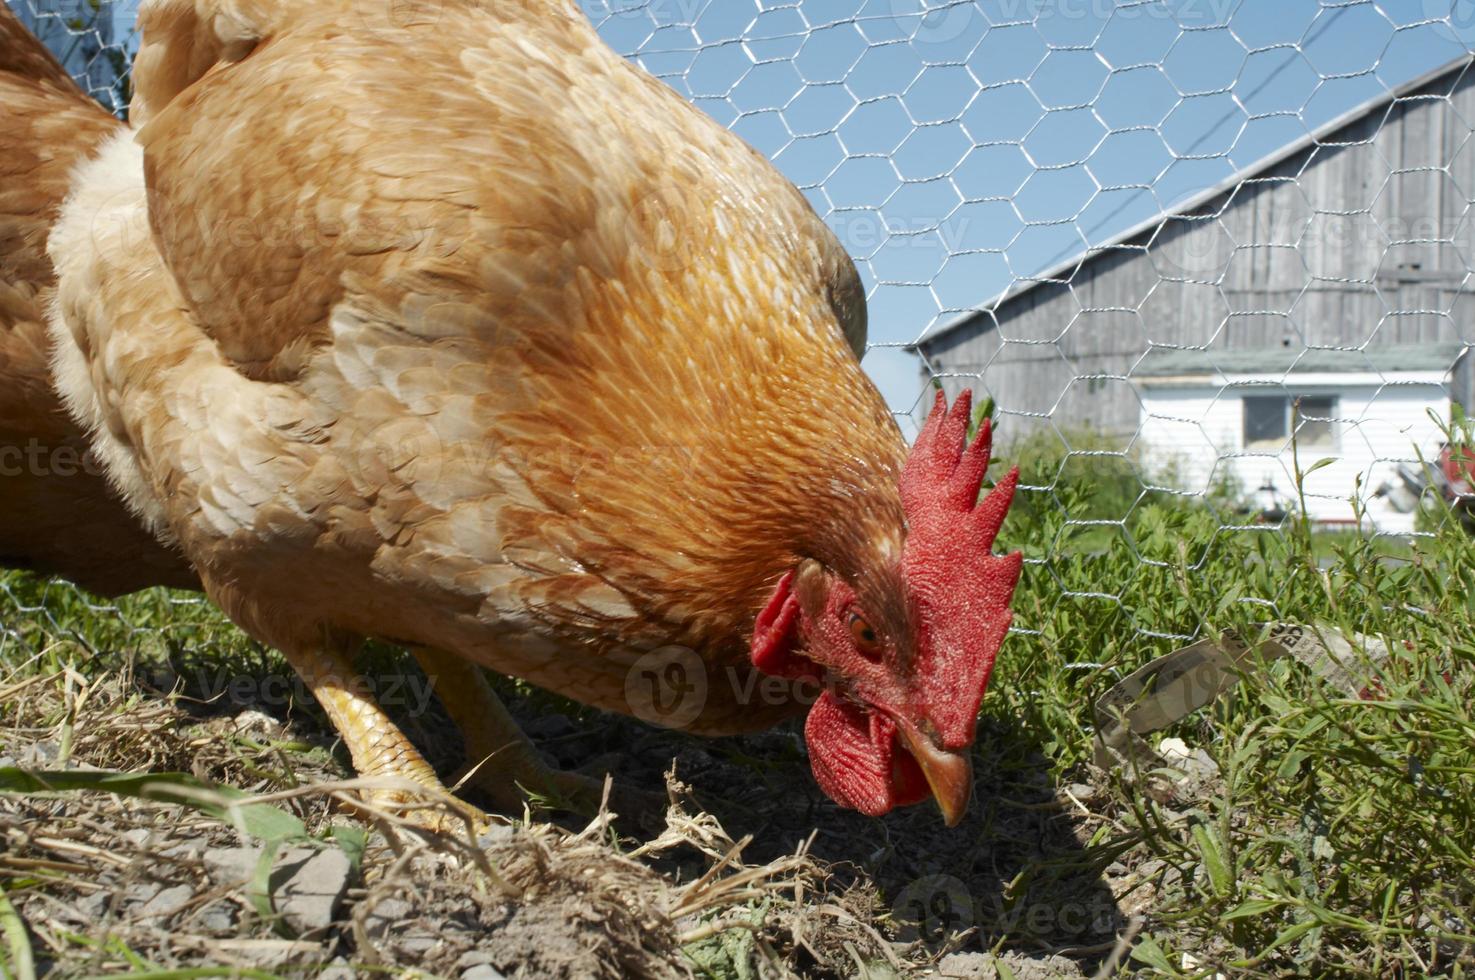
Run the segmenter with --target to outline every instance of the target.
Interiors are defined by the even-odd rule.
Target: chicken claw
[[[307,685],[347,744],[356,772],[365,780],[407,781],[424,789],[374,788],[360,792],[367,807],[401,814],[407,821],[435,832],[460,833],[467,829],[468,820],[473,834],[491,824],[487,815],[453,796],[438,778],[433,768],[371,696],[347,653],[326,646],[314,649],[283,649],[285,656]],[[457,813],[450,812],[443,806],[426,804],[449,803]]]
[[[550,767],[504,706],[478,665],[459,656],[431,648],[415,647],[412,651],[452,719],[464,734],[467,763],[467,781],[490,799],[493,805],[504,812],[520,813],[528,793],[543,796],[558,806],[589,817],[597,813],[604,798],[604,779]],[[613,810],[644,824],[664,811],[664,797],[615,787],[609,799]]]

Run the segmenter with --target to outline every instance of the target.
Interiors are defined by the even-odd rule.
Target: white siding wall
[[[1435,460],[1443,437],[1435,419],[1448,419],[1450,399],[1444,378],[1424,373],[1391,376],[1386,383],[1370,376],[1309,378],[1296,384],[1293,395],[1332,395],[1338,398],[1336,449],[1302,447],[1300,454],[1303,470],[1326,456],[1337,460],[1306,479],[1307,508],[1314,521],[1353,521],[1352,495],[1359,475],[1367,517],[1378,531],[1401,533],[1413,530],[1414,515],[1398,513],[1372,493],[1391,479],[1397,462],[1416,463],[1418,449],[1429,460]],[[1233,383],[1242,379],[1205,379],[1202,384],[1142,385],[1142,452],[1155,466],[1174,469],[1173,485],[1197,492],[1226,477],[1233,478],[1247,495],[1268,482],[1286,499],[1296,498],[1290,445],[1279,452],[1246,450],[1243,445],[1243,395],[1286,394],[1285,388]]]

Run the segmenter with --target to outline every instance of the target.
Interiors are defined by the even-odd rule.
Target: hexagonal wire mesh
[[[969,385],[994,400],[1004,454],[1039,460],[1022,500],[1061,519],[1059,533],[1029,556],[1037,566],[1061,548],[1101,546],[1090,534],[1121,534],[1140,562],[1128,525],[1149,501],[1181,499],[1219,504],[1218,533],[1266,528],[1255,520],[1303,506],[1293,484],[1293,452],[1334,460],[1307,478],[1304,508],[1323,527],[1362,522],[1381,533],[1415,531],[1420,458],[1437,455],[1452,401],[1467,402],[1475,187],[1475,72],[1468,71],[1475,13],[1469,4],[1422,0],[762,0],[581,0],[607,42],[752,143],[799,185],[855,258],[869,292],[873,340],[865,365],[907,427],[934,382],[952,392]],[[130,0],[7,0],[107,108],[124,111],[135,4]],[[1115,491],[1071,496],[1063,488],[1085,472],[1098,478],[1115,467],[1123,477]],[[48,613],[48,602],[23,601],[9,589],[8,621]],[[1062,593],[1112,600],[1113,584],[1073,591]]]

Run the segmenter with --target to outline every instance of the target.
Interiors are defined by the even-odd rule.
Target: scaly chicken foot
[[[555,804],[589,817],[597,813],[604,795],[604,780],[580,773],[559,770],[549,766],[503,704],[478,665],[456,655],[434,649],[416,647],[411,649],[452,719],[462,731],[465,741],[467,782],[486,795],[499,810],[515,813],[522,811],[526,792],[543,796]],[[609,803],[614,811],[647,823],[662,812],[664,799],[615,786]]]
[[[375,701],[347,651],[333,648],[331,641],[319,648],[283,649],[284,655],[318,700],[348,747],[356,773],[363,778],[390,777],[409,781],[425,788],[424,794],[400,789],[368,789],[360,792],[368,805],[401,814],[410,822],[438,832],[460,832],[466,830],[467,820],[475,831],[490,823],[485,814],[455,797],[444,786],[429,763]],[[430,805],[438,798],[450,802],[459,813],[451,814],[442,807]]]

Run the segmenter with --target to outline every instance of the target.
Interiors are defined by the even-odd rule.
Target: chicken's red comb
[[[970,535],[970,545],[987,551],[992,545],[1012,500],[1018,477],[1017,466],[1004,477],[981,504],[977,500],[989,464],[991,449],[991,421],[985,418],[971,446],[966,444],[973,392],[964,389],[949,411],[945,394],[939,390],[933,408],[907,460],[900,481],[900,491],[909,526],[933,518],[946,518],[953,532]],[[955,526],[956,520],[967,515],[966,526]]]
[[[904,558],[905,573],[921,617],[919,658],[915,678],[919,696],[949,750],[971,743],[977,714],[995,656],[1011,621],[1009,606],[1022,564],[1022,555],[995,556],[990,551],[1015,494],[1018,467],[1011,469],[980,502],[979,493],[990,459],[991,425],[985,420],[971,446],[967,443],[972,397],[965,389],[949,408],[941,392],[906,462],[899,486],[908,527]]]

